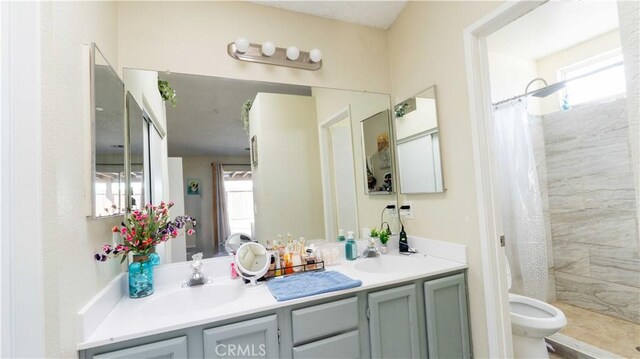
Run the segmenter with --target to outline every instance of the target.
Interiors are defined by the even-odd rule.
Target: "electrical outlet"
[[[398,215],[397,204],[396,202],[391,202],[387,203],[387,207],[388,206],[392,205],[396,207],[393,209],[387,209],[386,211],[391,218],[397,218]]]
[[[414,209],[412,203],[413,202],[404,202],[400,205],[399,212],[401,217],[407,219],[413,219],[414,217]],[[405,207],[408,206],[408,208],[402,208]]]

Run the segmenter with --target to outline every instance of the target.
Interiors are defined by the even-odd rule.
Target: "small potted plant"
[[[109,258],[121,257],[121,263],[125,261],[131,252],[132,260],[129,266],[129,297],[134,298],[140,298],[153,294],[153,266],[158,263],[155,251],[155,246],[178,236],[180,231],[189,223],[195,228],[196,222],[191,216],[177,216],[174,220],[170,220],[169,211],[173,205],[172,201],[168,203],[161,202],[159,206],[148,204],[141,210],[135,210],[126,216],[120,226],[113,227],[112,231],[119,234],[123,242],[113,246],[109,244],[103,245],[100,253],[96,253],[94,257],[97,261],[105,261]],[[185,232],[190,236],[196,232],[192,227]]]
[[[379,238],[380,232],[377,228],[373,227],[372,227],[369,234],[370,238]]]
[[[381,243],[382,244],[380,249],[381,253],[385,254],[389,252],[388,251],[387,243],[389,240],[390,236],[389,231],[385,230],[381,230],[379,234],[379,239]]]
[[[164,80],[158,80],[158,89],[163,100],[164,101],[168,101],[173,105],[171,106],[175,107],[177,102],[176,92],[170,85],[168,81]]]

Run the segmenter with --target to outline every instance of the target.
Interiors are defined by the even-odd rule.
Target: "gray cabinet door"
[[[92,356],[95,359],[123,359],[127,358],[162,359],[170,359],[187,358],[187,336],[183,336],[177,338],[166,340],[156,342],[142,345],[119,350]]]
[[[413,284],[372,293],[368,295],[370,340],[371,356],[375,358],[418,358],[420,354],[418,333],[419,333],[417,313],[416,294],[416,288]]]
[[[205,358],[244,358],[248,357],[257,358],[275,358],[279,357],[278,325],[276,315],[269,316],[240,322],[209,329],[204,330],[203,334],[204,344],[204,352]]]
[[[426,282],[424,285],[427,332],[428,353],[430,358],[471,358],[470,345],[465,278],[463,273]]]

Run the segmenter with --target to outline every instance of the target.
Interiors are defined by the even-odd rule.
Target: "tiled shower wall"
[[[624,98],[614,101],[595,103],[578,106],[569,111],[558,112],[542,116],[542,125],[544,133],[544,160],[539,148],[536,153],[543,203],[548,199],[545,215],[550,227],[553,251],[550,261],[550,290],[554,279],[557,300],[640,324],[640,271],[639,242],[636,220],[636,204],[634,180],[629,152],[627,108]],[[536,134],[536,118],[532,116],[531,125],[535,151],[540,142],[540,134]]]

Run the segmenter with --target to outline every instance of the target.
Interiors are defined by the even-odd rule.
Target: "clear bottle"
[[[339,241],[345,241],[344,231],[343,229],[339,229],[339,233],[337,239]]]
[[[347,241],[345,245],[345,251],[346,259],[349,260],[353,260],[357,259],[358,255],[357,244],[354,239],[352,231],[349,231],[347,237]]]

